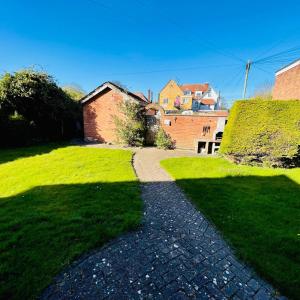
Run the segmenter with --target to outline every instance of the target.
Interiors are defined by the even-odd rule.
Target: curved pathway
[[[191,204],[181,190],[164,170],[160,168],[159,161],[165,158],[179,156],[193,156],[193,152],[181,151],[166,151],[149,148],[136,150],[134,165],[137,175],[142,183],[142,196],[144,203],[144,213],[143,226],[139,231],[122,236],[103,248],[78,262],[56,278],[55,283],[45,290],[41,298],[46,299],[274,299],[274,290],[269,285],[257,277],[249,268],[242,264],[235,258],[234,254],[215,229]]]

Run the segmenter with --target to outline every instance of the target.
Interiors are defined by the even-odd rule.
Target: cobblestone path
[[[173,180],[159,167],[159,160],[168,157],[194,155],[190,152],[178,151],[163,151],[152,149],[139,149],[135,156],[134,165],[138,176],[142,183],[142,196],[144,203],[144,213],[143,226],[139,231],[125,235],[115,240],[105,247],[78,262],[56,278],[55,282],[42,294],[42,299],[274,299],[274,289],[255,275],[250,269],[238,261],[231,250],[216,231],[214,227],[196,210]]]

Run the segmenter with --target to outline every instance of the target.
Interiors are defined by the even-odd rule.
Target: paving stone
[[[73,265],[55,278],[53,284],[45,290],[40,299],[44,300],[69,299],[198,299],[254,299],[258,300],[271,299],[275,294],[272,287],[260,279],[248,268],[242,263],[237,260],[234,254],[215,229],[201,213],[194,208],[182,191],[164,170],[160,169],[159,160],[167,157],[193,155],[183,151],[165,151],[146,149],[141,149],[136,151],[134,162],[137,175],[142,183],[141,191],[144,204],[144,212],[143,225],[138,231],[126,234]]]

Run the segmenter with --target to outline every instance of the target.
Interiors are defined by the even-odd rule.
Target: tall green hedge
[[[300,166],[300,100],[245,100],[241,101],[237,101],[230,112],[229,120],[226,126],[221,146],[220,152],[230,157],[237,163],[244,163],[254,165],[263,165],[277,167],[291,167]]]

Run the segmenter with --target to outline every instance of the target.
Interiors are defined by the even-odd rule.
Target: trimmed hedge
[[[228,156],[238,163],[243,163],[253,165],[260,165],[276,167],[293,167],[300,166],[300,100],[243,100],[235,103],[230,113],[228,123],[226,126],[221,146],[220,153],[224,154]]]

